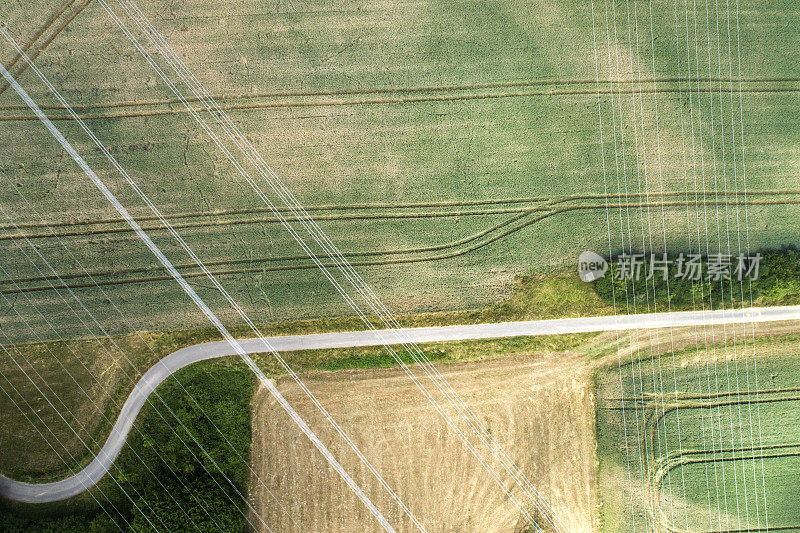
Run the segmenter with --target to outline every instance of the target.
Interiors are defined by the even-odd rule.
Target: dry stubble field
[[[474,531],[503,532],[522,530],[521,514],[401,370],[360,370],[308,375],[303,378],[429,531],[442,532]],[[499,360],[441,365],[439,369],[491,433],[538,488],[552,501],[555,509],[571,531],[595,531],[597,527],[597,505],[594,439],[594,400],[588,367],[577,354],[567,352],[534,356],[516,356]],[[299,531],[277,504],[278,500],[307,531],[379,531],[379,525],[263,388],[254,399],[252,461],[258,477],[251,478],[251,498],[258,512],[279,531]],[[333,431],[293,382],[279,380],[282,391],[399,531],[411,531],[413,525],[342,441],[333,437]],[[511,489],[520,498],[518,488]]]

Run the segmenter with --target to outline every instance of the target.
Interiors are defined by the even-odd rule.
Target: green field
[[[705,6],[657,0],[651,3],[594,2],[595,47],[590,3],[574,0],[519,2],[299,2],[260,6],[202,0],[187,2],[140,2],[146,13],[259,150],[392,310],[406,312],[475,308],[508,296],[514,275],[571,264],[583,249],[623,248],[671,249],[769,247],[795,243],[798,157],[798,48],[792,45],[800,15],[793,1],[741,2],[737,27],[735,4],[710,6],[707,36]],[[90,3],[45,46],[36,62],[105,142],[252,317],[265,322],[349,313],[344,303],[186,113],[95,1]],[[65,338],[89,334],[49,284],[61,283],[15,234],[25,232],[110,332],[196,327],[203,320],[151,256],[30,114],[10,89],[0,94],[0,203],[20,228],[2,216],[2,326],[16,340],[34,340],[22,319],[47,338],[57,338],[38,313],[51,318]],[[99,152],[67,121],[57,120],[70,139],[225,320],[237,320],[169,238]],[[0,18],[19,41],[25,44],[61,3],[37,1],[0,6]],[[52,107],[54,100],[28,69],[19,79],[41,105]],[[606,184],[601,169],[594,52],[599,64]],[[745,232],[742,164],[738,98],[742,97],[748,218]],[[74,260],[40,222],[39,213],[62,238]],[[42,33],[39,44],[59,29],[66,14]],[[82,271],[76,259],[105,287],[106,297]],[[15,54],[3,43],[0,58],[6,65]],[[122,309],[131,326],[120,319],[106,298]],[[740,44],[742,80],[706,81],[739,75]],[[50,108],[53,118],[65,118],[63,109]],[[789,191],[759,196],[758,191]]]
[[[598,374],[598,441],[603,531],[793,531],[800,528],[800,508],[796,488],[796,471],[800,454],[800,396],[797,388],[800,345],[796,336],[744,341],[740,331],[734,336],[729,327],[727,343],[721,342],[722,331],[718,331],[718,342],[705,345],[701,332],[698,347],[678,352],[674,363],[669,353],[653,359],[645,350],[643,360],[621,362]],[[620,396],[620,375],[624,386]]]

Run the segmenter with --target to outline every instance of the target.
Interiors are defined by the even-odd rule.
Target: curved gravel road
[[[715,311],[696,311],[544,320],[388,330],[328,333],[271,337],[266,339],[273,348],[280,352],[314,349],[358,347],[409,342],[421,343],[511,337],[675,327],[794,320],[800,320],[800,306],[778,307]],[[154,365],[137,383],[124,404],[118,419],[102,449],[89,465],[74,475],[56,482],[37,484],[23,483],[0,475],[0,496],[27,503],[42,503],[58,501],[77,495],[91,487],[103,478],[123,447],[126,438],[139,412],[154,389],[176,371],[195,362],[237,354],[226,340],[195,345],[177,350]],[[239,340],[241,346],[249,353],[261,353],[270,351],[262,338]]]

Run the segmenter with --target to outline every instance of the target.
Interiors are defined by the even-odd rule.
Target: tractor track
[[[607,94],[647,94],[682,93],[688,89],[670,86],[655,88],[638,81],[624,82],[625,87],[613,88],[613,83],[623,86],[623,82],[608,81],[609,88],[560,89],[494,92],[485,92],[490,89],[533,86],[535,82],[516,82],[492,84],[398,89],[381,89],[345,91],[262,93],[247,95],[219,95],[218,102],[234,102],[244,100],[263,100],[238,103],[221,103],[218,108],[225,111],[375,105],[406,104],[535,97],[544,96],[573,96]],[[170,107],[180,102],[173,99],[129,101],[89,104],[75,107],[77,115],[84,120],[116,119],[163,116],[207,112],[203,106],[182,107]],[[693,90],[711,93],[800,93],[800,86],[762,86],[714,87],[713,82],[695,82]],[[406,95],[377,98],[359,98],[313,99],[320,96],[358,96],[372,94],[393,94]],[[0,121],[23,121],[38,120],[35,116],[29,115],[0,114]],[[74,120],[70,114],[51,113],[47,115],[50,120]],[[290,95],[294,98],[305,97],[312,99],[268,101],[273,98],[288,98],[275,95]],[[127,110],[87,113],[88,109],[122,108]],[[0,111],[22,111],[22,106],[1,106]],[[777,83],[795,83],[800,80],[786,77]],[[158,108],[130,111],[126,109],[153,106]],[[60,106],[44,106],[51,111],[62,110]],[[570,84],[584,84],[586,80],[573,80]],[[481,88],[484,92],[470,93],[473,88]],[[417,95],[424,92],[444,94]]]
[[[563,205],[556,207],[558,199],[547,205],[527,208],[505,220],[469,236],[447,243],[413,248],[342,253],[355,266],[375,266],[424,262],[443,260],[461,256],[484,247],[554,215],[583,210],[644,208],[651,207],[682,207],[696,204],[691,201],[647,202],[588,205]],[[207,267],[217,267],[239,265],[248,265],[243,267],[211,270],[214,275],[222,276],[243,274],[312,269],[317,267],[304,255],[295,255],[211,261],[204,262]],[[160,271],[159,266],[107,271],[71,272],[60,275],[63,280],[88,280],[67,285],[72,289],[88,288],[98,286],[104,286],[159,282],[171,279],[167,274],[124,278],[119,277]],[[15,294],[53,290],[52,282],[59,279],[55,276],[39,276],[35,277],[15,278],[3,281],[1,294]],[[195,264],[175,265],[187,279],[206,276]],[[800,200],[748,200],[747,205],[781,205],[800,204]],[[725,206],[723,200],[703,203],[706,207]],[[47,285],[22,285],[47,281]],[[113,278],[87,281],[92,278]],[[413,257],[387,257],[409,255]]]
[[[285,91],[255,92],[247,94],[218,94],[211,97],[217,101],[231,101],[256,99],[334,96],[354,96],[380,94],[402,94],[448,92],[463,92],[473,90],[534,87],[539,86],[594,85],[598,82],[594,78],[588,79],[545,79],[453,85],[393,87],[383,87],[356,89],[305,91]],[[800,78],[791,77],[777,78],[731,78],[703,77],[690,79],[685,77],[665,77],[659,78],[624,79],[610,79],[600,80],[600,85],[650,85],[654,83],[670,84],[677,83],[701,83],[706,84],[721,83],[799,83]],[[174,98],[131,100],[77,104],[72,107],[77,110],[87,110],[120,107],[136,107],[181,104],[182,100]],[[21,104],[15,105],[0,105],[0,110],[7,111],[29,109]],[[62,110],[62,105],[40,105],[43,110]],[[187,97],[185,101],[191,103],[202,102],[198,97]]]
[[[56,28],[44,41],[36,45],[35,49],[32,54],[28,54],[30,62],[34,62],[61,33],[93,0],[82,0],[77,6]],[[31,49],[38,40],[67,9],[76,3],[76,0],[68,0],[56,11],[34,35],[22,49],[25,52]],[[29,64],[27,61],[12,74],[14,78],[19,78],[21,74],[27,70]],[[10,72],[13,66],[23,57],[18,53],[7,67]],[[0,85],[0,96],[11,86],[5,80]]]
[[[570,201],[587,201],[617,199],[615,195],[589,195],[575,194],[566,196],[515,198],[468,201],[385,204],[322,205],[305,207],[308,212],[321,212],[332,211],[337,214],[316,214],[313,219],[329,221],[352,220],[442,218],[520,213],[547,210],[554,205]],[[123,219],[115,218],[21,223],[14,225],[0,224],[0,241],[22,238],[39,239],[126,233],[132,232]],[[169,220],[204,219],[192,222],[177,222],[172,225],[177,229],[237,225],[275,223],[280,222],[267,207],[253,209],[219,210],[204,212],[181,212],[168,215]],[[716,194],[725,198],[800,195],[800,190],[766,190],[762,191],[732,191]],[[510,207],[487,207],[482,210],[429,211],[416,211],[396,212],[397,209],[514,205],[538,202],[542,206]],[[686,192],[665,192],[658,195],[665,197],[686,197]],[[161,224],[142,227],[147,231],[161,231],[165,228]],[[153,216],[135,217],[140,222],[151,222],[159,220]],[[696,191],[695,197],[714,195],[716,191]],[[774,201],[767,205],[793,204],[793,199]],[[651,196],[643,193],[632,193],[627,196],[633,199]],[[222,218],[261,214],[266,216],[246,218]],[[604,205],[587,205],[586,209],[605,208]],[[287,221],[300,221],[298,217],[286,216]],[[22,232],[23,229],[34,230],[49,230],[45,232]],[[278,212],[284,213],[290,210],[285,207],[279,207]],[[51,231],[51,228],[71,228],[64,231]],[[362,213],[342,213],[345,211],[369,211]],[[88,229],[71,229],[86,226]],[[114,225],[119,227],[96,227]],[[711,205],[708,201],[699,204]]]

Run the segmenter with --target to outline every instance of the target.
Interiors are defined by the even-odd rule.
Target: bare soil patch
[[[303,379],[429,531],[520,531],[522,526],[518,510],[408,378],[398,368],[310,374]],[[570,531],[595,531],[597,527],[596,467],[594,425],[594,402],[588,366],[582,356],[572,353],[510,357],[506,359],[439,366],[441,372],[536,487],[547,497]],[[252,463],[258,475],[251,482],[251,500],[264,521],[277,531],[379,531],[379,525],[263,388],[254,398]],[[414,530],[412,523],[384,491],[293,382],[281,378],[278,383],[284,394],[398,531]],[[468,427],[449,409],[445,410],[464,428]],[[498,468],[499,478],[508,483],[511,478]],[[516,497],[522,497],[519,488],[510,484]]]

